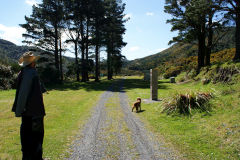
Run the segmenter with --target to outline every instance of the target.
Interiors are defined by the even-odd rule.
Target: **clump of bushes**
[[[222,66],[217,69],[217,73],[214,77],[213,79],[213,83],[220,82],[228,82],[232,81],[232,77],[237,74],[240,74],[240,64],[230,64],[226,65],[226,64]]]
[[[163,112],[167,113],[168,114],[177,113],[185,115],[191,115],[193,109],[197,109],[205,112],[209,112],[210,110],[209,100],[213,97],[211,93],[195,93],[191,94],[178,94],[173,97],[170,101],[164,104],[164,107]]]
[[[221,82],[222,83],[227,83],[231,82],[231,84],[234,77],[240,75],[240,63],[231,63],[231,62],[229,63],[214,65],[210,67],[206,67],[202,68],[200,73],[193,79],[197,80],[201,80],[203,84],[206,84],[210,82],[215,83]]]
[[[170,67],[170,68],[166,70],[165,74],[163,75],[165,79],[166,78],[167,79],[171,77],[175,77],[182,72],[183,67],[181,66],[177,66],[173,67]]]
[[[11,66],[7,66],[2,64],[0,64],[0,90],[5,90],[13,88],[16,86],[16,78],[17,76],[12,69]]]
[[[52,54],[48,52],[41,52],[40,55],[41,56],[37,63],[37,70],[40,77],[41,82],[47,85],[49,85],[54,84],[58,82],[58,75],[56,67],[55,68],[54,58],[53,54]]]

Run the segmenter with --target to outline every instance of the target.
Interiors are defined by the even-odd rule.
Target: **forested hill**
[[[29,47],[25,46],[18,46],[13,43],[6,40],[0,39],[0,56],[1,60],[3,59],[16,60],[25,52],[29,50]]]
[[[30,50],[31,48],[32,47],[24,46],[18,46],[15,44],[6,40],[0,39],[0,62],[7,64],[10,63],[15,62],[19,59],[22,54]],[[73,62],[73,58],[67,57],[64,56],[64,59],[68,62]]]
[[[131,70],[147,70],[153,68],[155,68],[165,62],[173,60],[179,58],[188,57],[197,55],[197,51],[198,49],[196,44],[186,44],[178,43],[176,44],[175,44],[169,48],[161,52],[139,59],[134,60],[127,63],[127,67]],[[224,49],[233,48],[235,47],[235,38],[234,34],[235,30],[236,29],[232,28],[227,32],[226,32],[224,36],[218,42],[213,49],[212,52],[213,53],[220,51]]]

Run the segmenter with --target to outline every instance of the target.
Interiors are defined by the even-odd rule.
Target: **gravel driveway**
[[[174,159],[179,159],[174,156],[172,152],[157,140],[151,132],[146,129],[140,119],[136,117],[136,113],[131,112],[131,108],[128,102],[128,98],[124,91],[122,91],[123,82],[124,80],[118,81],[113,85],[105,92],[102,95],[98,104],[94,107],[92,115],[90,119],[86,123],[84,128],[74,142],[71,148],[72,152],[70,158],[67,159],[74,160],[95,160],[110,159],[129,160],[133,159],[146,160]]]

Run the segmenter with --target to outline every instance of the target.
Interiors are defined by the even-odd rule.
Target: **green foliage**
[[[181,72],[176,78],[176,82],[183,82],[187,80],[188,78],[187,73],[185,72]]]
[[[195,77],[197,74],[196,70],[197,66],[197,56],[190,56],[192,57],[184,58],[178,58],[174,60],[168,61],[158,67],[160,71],[160,74],[163,74],[165,78],[168,78],[172,76],[176,76],[182,72],[187,72],[187,73],[186,77],[191,79]],[[219,52],[215,53],[211,55],[211,63],[214,64],[220,64],[231,61],[234,55],[235,49],[226,49]],[[203,69],[208,68],[210,67],[205,67],[201,70],[205,70]],[[201,73],[200,75],[197,77],[201,77]]]
[[[46,84],[54,84],[59,81],[58,77],[57,70],[54,63],[54,58],[53,54],[52,54],[48,52],[43,52],[42,51],[41,56],[37,63],[37,68],[36,66],[39,75],[42,82]]]
[[[177,67],[174,66],[172,67],[170,67],[170,68],[166,70],[165,74],[163,75],[165,79],[166,77],[166,79],[172,77],[176,77],[180,72],[181,74],[181,72],[183,68],[182,66],[175,66]]]
[[[208,80],[212,82],[213,83],[219,83],[217,82],[226,83],[235,83],[239,82],[235,79],[239,76],[240,72],[240,64],[238,63],[227,62],[227,63],[213,65],[212,67],[206,67],[202,68],[200,74],[193,78],[196,80]]]
[[[125,8],[125,4],[120,0],[106,0],[105,3],[105,18],[106,16],[105,22],[106,22],[104,26],[104,45],[106,46],[107,56],[107,61],[108,79],[112,79],[113,73],[119,73],[121,70],[123,63],[125,57],[121,54],[121,50],[127,43],[123,41],[123,36],[125,33],[126,29],[124,25],[124,24],[127,20],[123,17],[125,16],[124,12]]]
[[[16,75],[14,71],[15,70],[12,70],[11,66],[7,66],[0,63],[0,90],[5,90],[10,89],[16,86]]]
[[[234,21],[233,24],[234,25],[236,26],[235,37],[235,46],[236,50],[235,55],[233,60],[239,62],[240,60],[240,42],[239,44],[240,38],[240,9],[240,5],[239,0],[222,0],[224,6],[225,16],[229,21],[233,20]]]

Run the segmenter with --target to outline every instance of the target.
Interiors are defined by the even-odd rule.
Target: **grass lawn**
[[[100,94],[107,89],[109,85],[111,85],[112,81],[103,81],[100,83],[91,82],[87,83],[67,83],[61,86],[56,85],[50,89],[49,94],[44,94],[44,100],[46,112],[46,116],[44,120],[45,125],[44,150],[44,157],[52,160],[57,159],[62,159],[62,157],[66,157],[69,149],[69,145],[72,141],[74,137],[78,132],[81,128],[86,120],[90,115],[91,108],[94,106],[100,97]],[[19,133],[21,118],[16,118],[11,110],[15,94],[15,90],[10,90],[8,91],[0,91],[0,160],[16,160],[21,159],[21,149]]]
[[[238,83],[234,85],[220,84],[212,84],[204,85],[200,82],[191,82],[183,84],[173,84],[169,83],[169,80],[161,80],[158,87],[159,99],[164,100],[158,103],[146,104],[142,103],[142,109],[146,111],[137,114],[147,125],[152,130],[157,134],[162,136],[168,144],[169,143],[187,159],[220,159],[218,160],[227,159],[240,159],[240,84]],[[210,115],[203,112],[194,111],[192,116],[172,115],[167,115],[166,113],[162,113],[163,102],[166,102],[171,97],[177,93],[188,93],[191,92],[210,92],[214,94],[214,98],[210,102],[212,109]],[[150,99],[150,94],[149,83],[142,80],[138,77],[125,79],[125,90],[132,104],[138,96],[144,99]]]

